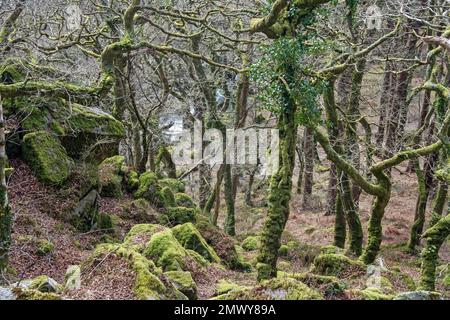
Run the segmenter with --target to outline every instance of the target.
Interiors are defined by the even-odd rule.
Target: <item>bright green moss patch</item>
[[[129,247],[134,250],[142,253],[153,235],[159,232],[166,230],[166,228],[160,225],[150,224],[140,224],[134,226],[128,233],[125,238],[124,243],[125,246]]]
[[[244,250],[249,251],[254,251],[259,249],[260,245],[260,238],[256,236],[249,236],[243,241],[241,245]]]
[[[36,250],[36,254],[40,256],[45,256],[53,252],[54,248],[54,244],[51,242],[45,239],[41,239],[36,242],[37,247]]]
[[[158,181],[159,184],[162,188],[167,187],[175,194],[177,193],[181,193],[185,192],[185,184],[181,181],[177,179],[173,179],[165,178],[167,179],[162,179]]]
[[[281,278],[275,278],[261,282],[261,283],[251,289],[241,288],[216,297],[217,300],[323,300],[323,296],[318,292],[310,288],[304,284],[294,279],[286,277]]]
[[[213,248],[210,247],[200,233],[195,227],[192,223],[186,223],[172,228],[172,231],[175,237],[178,241],[184,248],[192,250],[200,254],[204,258],[209,261],[212,262],[220,263],[220,259],[216,253]]]
[[[231,292],[235,292],[244,291],[250,289],[249,287],[239,285],[228,281],[224,279],[220,279],[218,283],[216,289],[216,295],[221,295],[226,294]]]
[[[314,264],[312,272],[322,275],[334,276],[339,277],[344,275],[349,276],[355,276],[360,275],[365,272],[365,266],[361,262],[352,260],[344,255],[340,254],[321,254],[314,259]]]
[[[189,208],[181,207],[171,207],[166,210],[165,214],[167,217],[169,222],[173,225],[177,225],[187,223],[189,222],[194,223],[196,222],[197,212],[197,210]]]
[[[139,186],[137,190],[134,194],[135,199],[142,198],[147,200],[156,207],[164,207],[164,200],[160,192],[161,189],[158,183],[158,179],[157,175],[152,172],[146,172],[139,177]]]
[[[278,272],[278,277],[290,277],[303,283],[307,285],[312,288],[314,288],[322,293],[325,297],[330,298],[335,297],[343,293],[347,286],[344,282],[335,277],[331,276],[327,276],[319,275],[311,273],[286,273]]]
[[[176,192],[175,197],[176,206],[181,207],[191,208],[193,209],[197,208],[196,204],[190,196],[184,193],[177,193]]]
[[[187,255],[186,251],[177,240],[170,229],[168,229],[153,235],[147,245],[144,251],[144,255],[155,261],[156,265],[163,268],[166,271],[183,271],[186,265],[186,259]]]
[[[351,290],[348,291],[349,295],[359,298],[361,300],[393,300],[394,296],[393,295],[389,295],[383,294],[381,290],[376,288],[367,288],[363,290],[359,290],[355,289]]]
[[[192,277],[191,273],[187,271],[170,271],[163,273],[174,285],[179,291],[185,295],[191,300],[198,300],[197,291],[197,286],[195,282]]]
[[[68,178],[74,165],[73,160],[69,158],[66,151],[56,137],[49,133],[44,131],[39,131],[24,135],[22,147],[24,159],[31,168],[38,179],[46,184],[55,185],[60,185],[65,182]]]

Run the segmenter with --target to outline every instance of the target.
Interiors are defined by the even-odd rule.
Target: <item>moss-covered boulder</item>
[[[159,268],[151,261],[138,252],[126,246],[115,244],[103,244],[98,246],[94,252],[83,265],[83,269],[88,270],[90,269],[108,256],[115,256],[124,259],[135,274],[135,281],[133,289],[133,292],[136,298],[142,300],[164,300],[168,299],[179,300],[187,300],[187,297],[179,291],[176,288],[171,282],[167,281]]]
[[[276,278],[262,282],[258,285],[250,289],[244,289],[232,291],[226,294],[216,297],[217,300],[323,300],[323,296],[318,292],[310,288],[301,282],[291,278],[286,277],[284,278]]]
[[[259,249],[260,245],[260,237],[256,236],[249,236],[243,241],[241,245],[244,250],[249,251],[254,251]]]
[[[169,187],[165,187],[161,189],[161,194],[164,200],[164,206],[165,208],[174,207],[176,206],[176,203],[174,194],[170,188]]]
[[[192,277],[191,273],[187,271],[169,271],[164,273],[164,274],[174,285],[178,290],[191,300],[198,300],[197,290],[197,286],[195,282]]]
[[[195,226],[200,233],[204,238],[208,244],[212,247],[217,254],[225,265],[229,268],[234,270],[247,271],[251,271],[251,265],[247,262],[244,259],[238,252],[236,249],[236,241],[231,237],[218,228],[214,226],[203,216],[199,215]]]
[[[168,187],[174,194],[179,193],[184,193],[185,191],[185,184],[181,181],[177,179],[174,179],[167,178],[163,179],[160,179],[159,182],[158,182],[161,187]]]
[[[37,277],[33,279],[28,287],[28,288],[33,290],[37,290],[41,292],[48,292],[59,293],[63,290],[63,286],[59,284],[53,279],[45,275],[43,275]]]
[[[161,193],[161,187],[158,183],[158,177],[155,173],[151,172],[146,172],[139,177],[139,186],[137,190],[134,194],[135,199],[143,198],[150,202],[151,205],[158,208],[164,208],[165,202],[164,198]]]
[[[123,124],[107,113],[97,108],[85,106],[61,99],[34,97],[27,98],[23,97],[15,100],[12,106],[12,113],[19,117],[22,131],[26,132],[47,131],[51,132],[59,136],[62,144],[66,149],[70,157],[77,159],[89,159],[94,160],[98,163],[109,157],[113,156],[117,153],[119,141],[125,136],[125,130]]]
[[[125,237],[124,241],[124,245],[138,252],[143,253],[145,249],[147,244],[150,240],[154,234],[155,234],[163,231],[167,229],[163,226],[155,224],[140,224],[132,227]]]
[[[124,156],[116,156],[104,160],[99,166],[99,174],[100,194],[104,197],[119,198],[123,196],[122,189],[123,178],[121,169],[124,164],[125,160]]]
[[[366,273],[366,268],[364,264],[358,261],[353,260],[344,255],[340,254],[321,254],[314,259],[314,264],[311,272],[322,275],[341,277],[344,276],[358,276]]]
[[[178,241],[184,248],[192,250],[200,254],[204,258],[209,261],[212,262],[220,263],[220,259],[212,247],[210,247],[200,233],[192,223],[186,223],[172,228],[172,231],[175,237]]]
[[[322,293],[326,298],[330,299],[340,297],[344,292],[347,286],[343,281],[335,277],[331,276],[327,276],[319,275],[307,272],[305,273],[290,273],[278,272],[278,277],[290,277],[307,285],[310,287],[315,289]]]
[[[139,187],[139,174],[135,171],[128,168],[127,168],[124,173],[125,182],[125,186],[128,192],[136,192]]]
[[[217,283],[216,290],[216,295],[218,296],[231,293],[234,292],[240,292],[251,289],[251,287],[245,286],[240,285],[229,281],[224,279],[222,279]]]
[[[186,268],[187,254],[186,250],[183,247],[177,240],[170,229],[166,229],[153,235],[147,244],[144,251],[144,255],[155,262],[157,266],[161,267],[166,271],[182,271]]]
[[[351,289],[345,292],[350,299],[355,300],[393,300],[395,296],[391,295],[388,295],[383,293],[380,289],[372,287],[370,287],[363,290],[357,289]]]
[[[190,222],[195,223],[197,218],[197,211],[196,209],[181,207],[170,207],[166,209],[165,214],[168,218],[168,222],[173,226]]]
[[[175,200],[176,206],[181,207],[191,208],[193,209],[197,208],[197,206],[192,198],[188,195],[184,193],[176,193],[175,196]]]
[[[39,131],[31,133],[25,135],[23,139],[22,149],[24,159],[33,171],[37,178],[44,183],[52,185],[62,185],[68,178],[74,165],[73,161],[68,155],[65,149],[54,135],[45,131]]]

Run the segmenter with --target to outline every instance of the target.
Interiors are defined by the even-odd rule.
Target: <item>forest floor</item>
[[[68,223],[63,221],[53,209],[52,214],[47,213],[49,206],[57,207],[65,205],[55,198],[52,189],[38,182],[28,167],[21,160],[11,160],[15,170],[9,181],[10,200],[15,217],[13,229],[13,243],[10,256],[10,264],[15,274],[13,281],[32,278],[44,274],[50,276],[60,283],[64,282],[64,274],[69,266],[82,263],[92,252],[97,244],[114,239],[121,240],[133,225],[137,223],[128,216],[125,207],[133,200],[129,194],[120,199],[101,199],[99,211],[112,215],[117,227],[114,234],[108,234],[97,232],[79,233]],[[412,255],[406,252],[403,245],[407,242],[414,215],[417,185],[414,175],[403,174],[404,167],[394,173],[393,195],[384,220],[383,248],[380,256],[386,268],[394,267],[411,276],[417,283],[420,272],[420,260],[418,255]],[[283,237],[284,242],[295,240],[305,245],[299,255],[280,260],[280,268],[287,272],[302,272],[308,270],[314,256],[321,246],[333,244],[334,218],[325,216],[323,206],[325,202],[327,173],[322,171],[315,178],[314,194],[321,195],[314,198],[318,209],[310,210],[301,209],[302,195],[295,195],[291,203],[291,215]],[[74,299],[131,299],[129,288],[133,285],[134,277],[123,265],[123,261],[109,257],[101,266],[82,276],[83,289],[66,297]],[[193,273],[193,277],[197,284],[200,298],[205,299],[212,297],[215,292],[215,285],[221,278],[242,285],[253,285],[257,279],[255,273],[243,273],[227,270],[213,266]],[[237,238],[240,242],[249,235],[257,234],[262,227],[266,213],[266,208],[251,208],[245,205],[241,193],[237,198]],[[371,198],[363,194],[360,205],[360,213],[366,235],[371,203]],[[446,242],[440,253],[441,260],[447,264],[450,260],[450,243]],[[40,256],[38,248],[47,241],[55,246],[49,255]],[[257,252],[245,252],[245,257],[250,260],[255,259]],[[449,297],[450,292],[438,285],[439,290]],[[223,223],[225,208],[222,208],[219,223]],[[399,290],[408,291],[403,288],[395,288]]]

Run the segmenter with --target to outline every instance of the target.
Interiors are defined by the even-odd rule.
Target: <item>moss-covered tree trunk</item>
[[[295,165],[295,149],[297,141],[297,130],[298,126],[295,121],[296,105],[289,93],[288,88],[285,88],[283,94],[284,101],[278,123],[280,147],[279,148],[279,167],[277,171],[271,179],[268,201],[268,217],[263,228],[261,239],[261,246],[258,258],[257,270],[259,281],[276,277],[277,271],[276,265],[278,257],[278,253],[281,243],[281,237],[290,213],[290,206],[293,170]],[[289,65],[285,71],[287,83],[291,83],[296,75]]]
[[[2,97],[0,95],[0,271],[4,270],[8,262],[8,253],[11,242],[11,232],[13,216],[9,205],[8,198],[6,179],[5,169],[7,161],[6,150],[5,123],[3,113]]]
[[[314,177],[314,171],[315,149],[315,143],[313,133],[310,128],[306,128],[304,134],[304,144],[303,148],[304,152],[303,189],[303,208],[307,209],[311,207],[311,199],[313,191]]]
[[[425,224],[426,210],[428,197],[428,193],[426,185],[425,176],[424,172],[421,168],[419,160],[415,159],[414,162],[414,166],[415,170],[418,180],[419,187],[418,189],[419,193],[416,206],[415,219],[412,227],[408,244],[408,248],[413,252],[420,243],[420,238]]]
[[[450,233],[450,215],[447,216],[438,221],[435,226],[426,231],[423,237],[426,241],[426,245],[422,253],[422,265],[421,278],[420,282],[419,289],[423,290],[434,291],[435,289],[436,273],[437,261],[440,249],[445,240],[449,237]]]

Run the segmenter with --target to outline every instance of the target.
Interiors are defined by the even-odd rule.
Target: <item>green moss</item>
[[[185,192],[185,184],[181,181],[177,179],[173,179],[165,178],[167,179],[162,179],[158,181],[159,185],[162,187],[168,187],[174,194],[178,193],[182,193]]]
[[[261,282],[260,284],[253,288],[249,289],[241,288],[235,291],[231,291],[227,294],[216,297],[216,299],[227,300],[323,300],[323,296],[318,292],[310,288],[304,284],[291,278],[284,277],[282,278],[275,278]]]
[[[28,287],[28,289],[37,290],[41,292],[60,292],[63,290],[63,286],[57,283],[52,279],[45,275],[44,275],[34,278]]]
[[[177,193],[176,192],[175,197],[176,206],[190,208],[194,209],[197,208],[197,207],[192,198],[188,195],[184,193]]]
[[[61,298],[58,294],[46,292],[41,292],[37,290],[26,290],[19,288],[18,287],[15,291],[18,300],[61,300]]]
[[[150,240],[153,235],[159,232],[166,230],[166,228],[160,225],[150,224],[140,224],[132,227],[125,237],[124,241],[124,245],[132,249],[141,253],[143,252],[147,244]]]
[[[195,282],[192,277],[191,273],[187,271],[170,271],[163,273],[174,285],[177,289],[185,295],[191,300],[198,300],[197,291],[197,286]]]
[[[189,208],[181,207],[171,207],[166,210],[165,214],[172,225],[177,225],[187,223],[189,222],[194,223],[196,222],[197,212],[197,210]]]
[[[122,197],[122,186],[123,178],[121,174],[121,169],[126,159],[122,156],[116,156],[109,158],[105,159],[99,166],[99,183],[101,190],[101,195],[105,197],[118,198]]]
[[[52,185],[60,185],[65,182],[68,178],[74,165],[73,160],[69,158],[66,151],[62,146],[58,139],[48,132],[42,131],[27,134],[24,136],[22,146],[24,159],[31,168],[38,179],[43,182]]]
[[[278,272],[278,276],[285,277],[290,277],[299,281],[321,292],[324,296],[328,298],[332,298],[337,296],[343,293],[347,286],[344,282],[335,277],[331,276],[327,276],[319,275],[311,273],[298,273],[290,274],[282,273]]]
[[[350,295],[358,297],[363,300],[393,300],[395,296],[391,295],[387,295],[382,293],[379,289],[375,288],[367,288],[363,290],[351,290],[349,291]]]
[[[165,187],[161,190],[161,194],[164,200],[164,207],[168,208],[171,207],[175,207],[176,205],[175,197],[173,193],[169,187]]]
[[[157,207],[164,207],[164,200],[161,194],[160,195],[161,188],[158,183],[158,179],[157,175],[152,172],[148,172],[143,174],[139,178],[139,185],[138,189],[134,194],[134,198],[143,198],[149,201],[153,205]]]
[[[54,248],[54,244],[51,242],[45,239],[41,239],[37,241],[37,245],[36,254],[40,256],[45,256],[53,252]]]
[[[244,250],[249,251],[254,251],[259,249],[260,245],[260,238],[257,236],[249,236],[243,241],[241,245]]]
[[[289,254],[289,247],[286,245],[281,245],[279,251],[279,256],[283,257],[287,257]]]
[[[216,253],[213,248],[210,247],[200,233],[195,227],[192,223],[186,223],[172,228],[172,231],[175,237],[178,241],[184,248],[192,250],[198,253],[203,257],[209,261],[212,262],[220,263],[220,259]]]
[[[216,290],[216,295],[221,295],[226,294],[231,292],[235,292],[244,291],[250,289],[249,287],[239,285],[228,281],[223,279],[220,279],[217,285]]]
[[[186,251],[190,259],[196,263],[198,267],[206,267],[210,265],[210,262],[197,252],[193,250],[189,249],[186,249]]]
[[[152,236],[146,247],[144,251],[144,255],[155,261],[157,265],[161,267],[166,271],[180,271],[184,270],[186,263],[186,259],[187,255],[186,251],[177,240],[170,229],[168,229],[157,233]]]
[[[348,276],[352,275],[353,276],[359,275],[365,272],[365,266],[361,262],[352,260],[344,255],[340,254],[321,254],[314,259],[314,264],[312,272],[323,275],[337,276],[337,277],[345,275]]]
[[[134,192],[138,190],[139,186],[139,176],[137,172],[132,170],[130,170],[126,173],[125,177],[126,181],[126,187],[129,192]]]
[[[291,263],[290,263],[286,261],[279,261],[277,265],[277,269],[284,272],[288,272],[292,270],[292,266]]]
[[[171,298],[176,298],[177,293],[167,288],[159,278],[160,273],[153,262],[147,259],[141,254],[122,245],[110,244],[102,244],[96,248],[95,252],[87,262],[87,266],[91,265],[93,262],[107,254],[114,254],[127,260],[136,275],[133,291],[137,298],[143,300],[155,300]]]
[[[198,215],[196,224],[195,225],[196,227],[207,242],[215,251],[225,265],[229,268],[234,270],[247,271],[251,271],[251,265],[243,260],[243,256],[237,253],[236,246],[236,241],[231,237],[226,234],[221,230],[216,227],[210,223],[207,218],[201,215]]]

